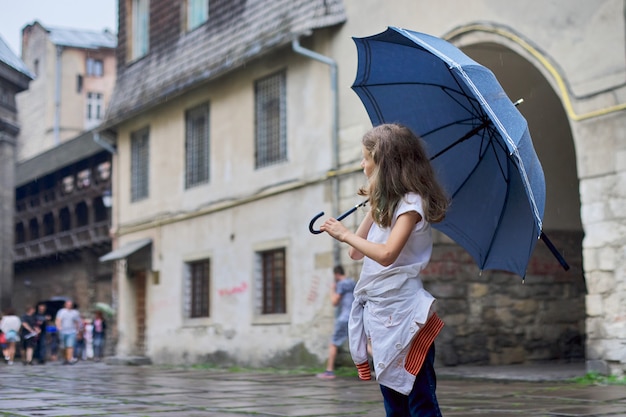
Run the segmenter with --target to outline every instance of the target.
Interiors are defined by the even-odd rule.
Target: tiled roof
[[[15,54],[0,36],[0,62],[2,62],[19,72],[23,74],[32,79],[35,77],[28,69],[21,59]]]
[[[172,43],[173,47],[161,52],[150,51],[146,56],[126,67],[119,68],[114,93],[108,108],[106,118],[101,127],[109,128],[173,97],[191,89],[199,84],[239,67],[273,49],[289,44],[298,36],[308,34],[315,29],[334,26],[345,22],[346,16],[342,0],[248,0],[243,2],[244,8],[238,16],[230,21],[228,25],[212,26],[210,17],[208,23],[192,32],[181,34],[177,42]],[[224,1],[224,5],[241,3]]]
[[[56,45],[70,47],[87,49],[110,48],[116,48],[117,42],[117,36],[108,30],[104,30],[100,32],[91,30],[76,29],[44,26],[49,33],[49,38],[52,43]]]

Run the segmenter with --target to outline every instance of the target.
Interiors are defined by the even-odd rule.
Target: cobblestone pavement
[[[84,416],[171,417],[239,417],[246,416],[263,417],[346,416],[377,417],[384,416],[381,393],[376,382],[363,382],[353,377],[341,377],[334,380],[319,380],[313,375],[281,375],[277,373],[233,373],[225,371],[187,369],[150,366],[124,366],[85,362],[70,366],[52,364],[29,366],[18,364],[12,366],[0,365],[0,416]],[[597,416],[626,417],[626,386],[581,386],[561,379],[575,375],[584,376],[584,366],[558,368],[543,366],[534,368],[507,367],[495,368],[472,367],[443,368],[439,371],[438,395],[444,416],[483,416],[559,416],[568,417]]]

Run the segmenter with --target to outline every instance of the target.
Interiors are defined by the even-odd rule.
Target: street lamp
[[[112,206],[112,196],[111,191],[107,189],[108,190],[104,190],[101,197],[104,207],[109,208]]]

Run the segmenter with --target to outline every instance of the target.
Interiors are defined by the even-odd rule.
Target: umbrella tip
[[[519,99],[515,102],[513,103],[515,107],[516,106],[517,106],[525,101],[523,100],[525,99],[521,98]]]

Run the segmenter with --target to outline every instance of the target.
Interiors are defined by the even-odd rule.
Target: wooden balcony
[[[37,239],[17,244],[14,247],[14,262],[19,263],[66,253],[72,252],[86,248],[110,245],[111,239],[109,235],[110,222],[107,220],[47,236]]]

